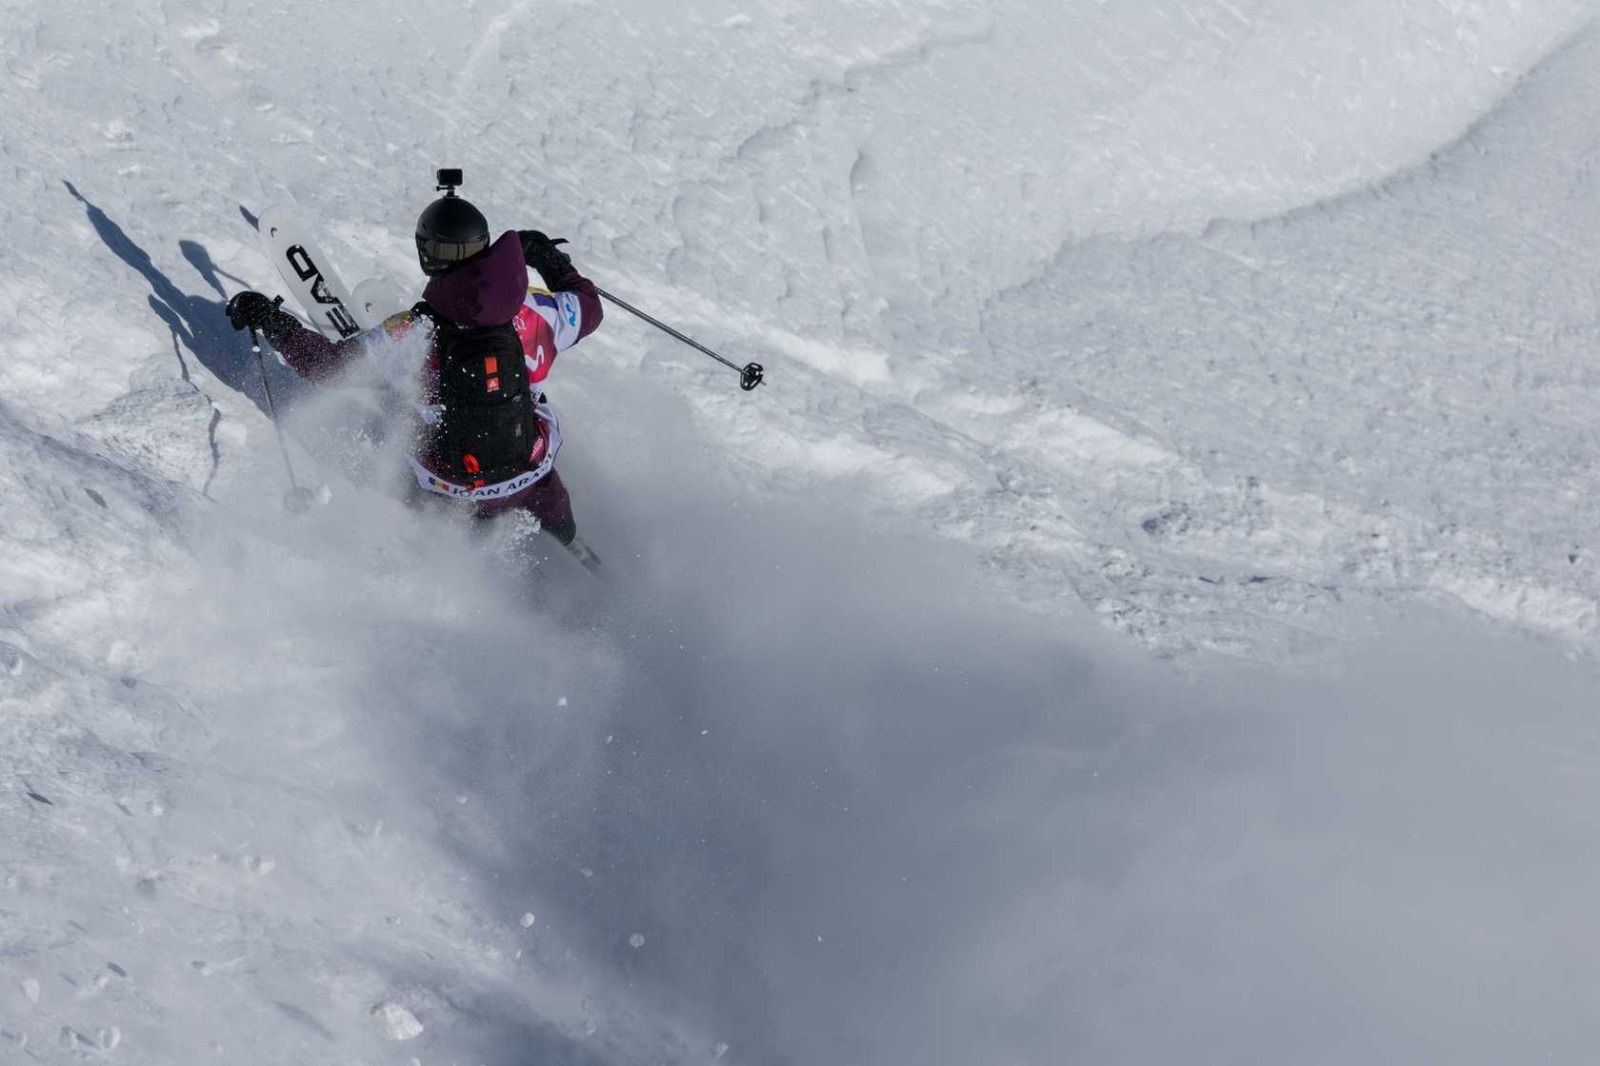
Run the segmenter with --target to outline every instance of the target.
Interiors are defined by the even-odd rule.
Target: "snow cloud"
[[[548,691],[581,693],[534,732],[508,728],[498,683],[460,693],[448,746],[429,738],[409,773],[439,773],[441,790],[470,781],[474,803],[447,836],[495,906],[510,915],[534,897],[603,988],[627,987],[744,1061],[1147,1062],[1182,1054],[1208,1061],[1406,1061],[1420,1057],[1489,1062],[1530,1051],[1576,1054],[1592,1004],[1590,899],[1599,883],[1591,716],[1599,690],[1591,670],[1540,646],[1453,623],[1410,620],[1373,647],[1351,650],[1340,678],[1181,674],[1119,648],[1091,624],[1039,620],[974,592],[971,560],[870,529],[848,497],[786,505],[723,487],[677,484],[637,446],[659,431],[647,421],[610,437],[601,464],[632,473],[579,501],[615,539],[613,581],[584,628],[525,658],[571,673]],[[601,677],[571,668],[574,648]]]

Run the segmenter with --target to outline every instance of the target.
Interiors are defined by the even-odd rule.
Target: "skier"
[[[305,326],[266,295],[248,290],[233,297],[225,310],[234,329],[258,329],[301,377],[322,381],[349,363],[383,332],[395,339],[421,327],[433,333],[420,373],[418,411],[422,424],[410,463],[414,479],[408,486],[411,499],[452,499],[483,519],[522,509],[534,514],[543,528],[592,570],[598,561],[577,535],[569,495],[553,465],[562,441],[558,422],[541,389],[556,355],[595,331],[604,315],[596,286],[577,271],[557,240],[537,231],[507,231],[491,243],[487,221],[479,210],[454,192],[460,172],[440,172],[442,195],[421,213],[414,233],[421,269],[430,278],[420,303],[369,331],[334,343]],[[527,269],[537,270],[547,288],[530,286]]]

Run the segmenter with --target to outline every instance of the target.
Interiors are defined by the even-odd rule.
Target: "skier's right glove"
[[[558,246],[569,242],[560,238],[553,239],[538,231],[518,231],[522,245],[526,264],[539,273],[548,286],[556,288],[575,271],[570,256],[560,250]]]
[[[235,295],[228,303],[226,311],[230,324],[237,330],[252,328],[259,330],[275,347],[301,327],[298,320],[280,308],[281,301],[270,298],[259,292],[245,291]]]

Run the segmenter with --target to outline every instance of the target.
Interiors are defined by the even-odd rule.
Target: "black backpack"
[[[468,484],[494,484],[527,472],[537,433],[534,399],[528,383],[521,340],[512,324],[466,329],[436,317],[434,342],[439,366],[439,398],[444,410],[433,437],[434,453],[446,472]]]

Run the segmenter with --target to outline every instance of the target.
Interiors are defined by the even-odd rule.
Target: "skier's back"
[[[420,327],[432,331],[426,355],[413,380],[395,383],[416,394],[421,431],[411,461],[415,495],[457,502],[484,518],[523,508],[537,517],[543,528],[589,565],[594,558],[577,537],[569,496],[553,466],[561,441],[559,424],[541,389],[556,356],[594,331],[604,315],[598,292],[554,241],[537,231],[508,231],[492,242],[485,217],[450,186],[419,217],[415,236],[421,269],[430,279],[419,305],[387,319],[380,328],[335,343],[307,328],[263,294],[244,291],[229,301],[228,316],[235,329],[258,328],[300,376],[323,380],[363,354],[382,333],[398,338]],[[531,267],[544,279],[546,288],[529,286],[527,270]]]

